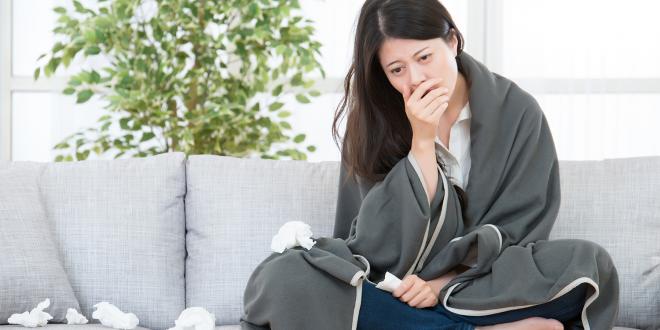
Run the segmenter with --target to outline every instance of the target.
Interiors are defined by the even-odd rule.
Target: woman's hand
[[[452,270],[447,273],[435,279],[427,281],[435,293],[439,296],[439,294],[442,288],[460,273],[455,270]]]
[[[405,105],[405,110],[413,131],[413,140],[421,143],[433,145],[439,120],[442,115],[447,109],[449,100],[448,89],[440,85],[442,79],[438,78],[434,78],[425,81],[418,86],[412,93],[408,89],[404,89],[403,97]]]
[[[429,284],[429,283],[423,280],[416,275],[412,274],[404,277],[398,288],[393,291],[392,295],[412,307],[420,308],[433,307],[438,303],[438,299],[437,295]]]

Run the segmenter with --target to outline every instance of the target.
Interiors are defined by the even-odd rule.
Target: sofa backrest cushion
[[[39,191],[38,180],[44,167],[42,163],[20,162],[0,164],[0,324],[8,324],[8,319],[12,314],[30,311],[46,298],[50,299],[50,305],[46,310],[53,318],[50,323],[66,322],[67,308],[81,309],[63,267],[61,257],[52,236],[52,230],[44,211]]]
[[[560,165],[562,199],[560,211],[557,221],[550,238],[573,238],[586,239],[598,243],[608,251],[613,259],[618,271],[620,286],[620,305],[617,325],[646,329],[660,329],[660,156],[597,161],[563,161]]]
[[[189,157],[187,168],[186,222],[187,227],[186,294],[187,307],[202,306],[216,316],[218,325],[237,324],[243,312],[243,294],[248,278],[256,266],[270,254],[271,239],[285,222],[297,220],[310,224],[314,237],[331,236],[334,222],[335,204],[337,194],[338,162],[311,163],[300,161],[280,161],[200,155]]]
[[[58,163],[48,163],[41,179],[41,187],[47,216],[53,223],[56,240],[61,250],[65,268],[84,314],[91,322],[95,304],[106,300],[123,311],[135,313],[140,321],[139,325],[153,329],[166,329],[173,326],[185,304],[184,262],[185,258],[185,229],[184,206],[185,184],[185,153],[168,153],[151,157],[108,161],[104,160]]]

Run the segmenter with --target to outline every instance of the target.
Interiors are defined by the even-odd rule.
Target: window
[[[517,83],[536,97],[548,118],[560,159],[592,159],[660,155],[660,145],[652,142],[660,139],[660,131],[655,123],[660,122],[660,47],[660,21],[652,17],[660,8],[660,4],[653,0],[636,0],[621,2],[586,0],[577,2],[566,0],[549,1],[533,0],[444,0],[444,4],[452,14],[466,41],[465,50],[490,68]],[[95,124],[96,119],[103,113],[103,102],[96,100],[77,106],[72,97],[61,95],[69,73],[61,70],[52,78],[33,81],[32,76],[38,55],[47,51],[54,42],[52,32],[55,16],[51,8],[60,5],[70,5],[68,0],[0,0],[0,159],[50,161],[54,158],[53,146],[66,136]],[[363,0],[301,0],[303,14],[316,22],[317,37],[323,45],[321,61],[328,76],[317,84],[323,95],[313,99],[310,105],[297,104],[289,94],[284,98],[293,110],[293,117],[289,120],[295,131],[307,134],[306,143],[317,145],[317,151],[309,154],[309,161],[338,160],[340,155],[331,137],[332,117],[341,97],[343,80],[350,63],[355,22]]]

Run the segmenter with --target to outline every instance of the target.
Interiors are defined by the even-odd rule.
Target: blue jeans
[[[420,309],[412,307],[394,297],[388,292],[376,288],[374,284],[363,281],[362,300],[359,315],[357,329],[371,330],[375,329],[382,330],[448,330],[452,329],[461,330],[472,330],[477,325],[491,325],[516,321],[531,317],[539,317],[555,319],[563,323],[572,321],[579,317],[585,301],[586,291],[586,284],[577,287],[558,299],[537,306],[486,316],[473,317],[458,315],[447,311],[441,303],[433,307]]]

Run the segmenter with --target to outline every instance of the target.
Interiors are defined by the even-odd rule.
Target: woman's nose
[[[410,77],[409,76],[411,86],[413,91],[422,83],[426,80],[426,78],[422,70],[419,69],[414,66],[411,66],[409,71]]]

